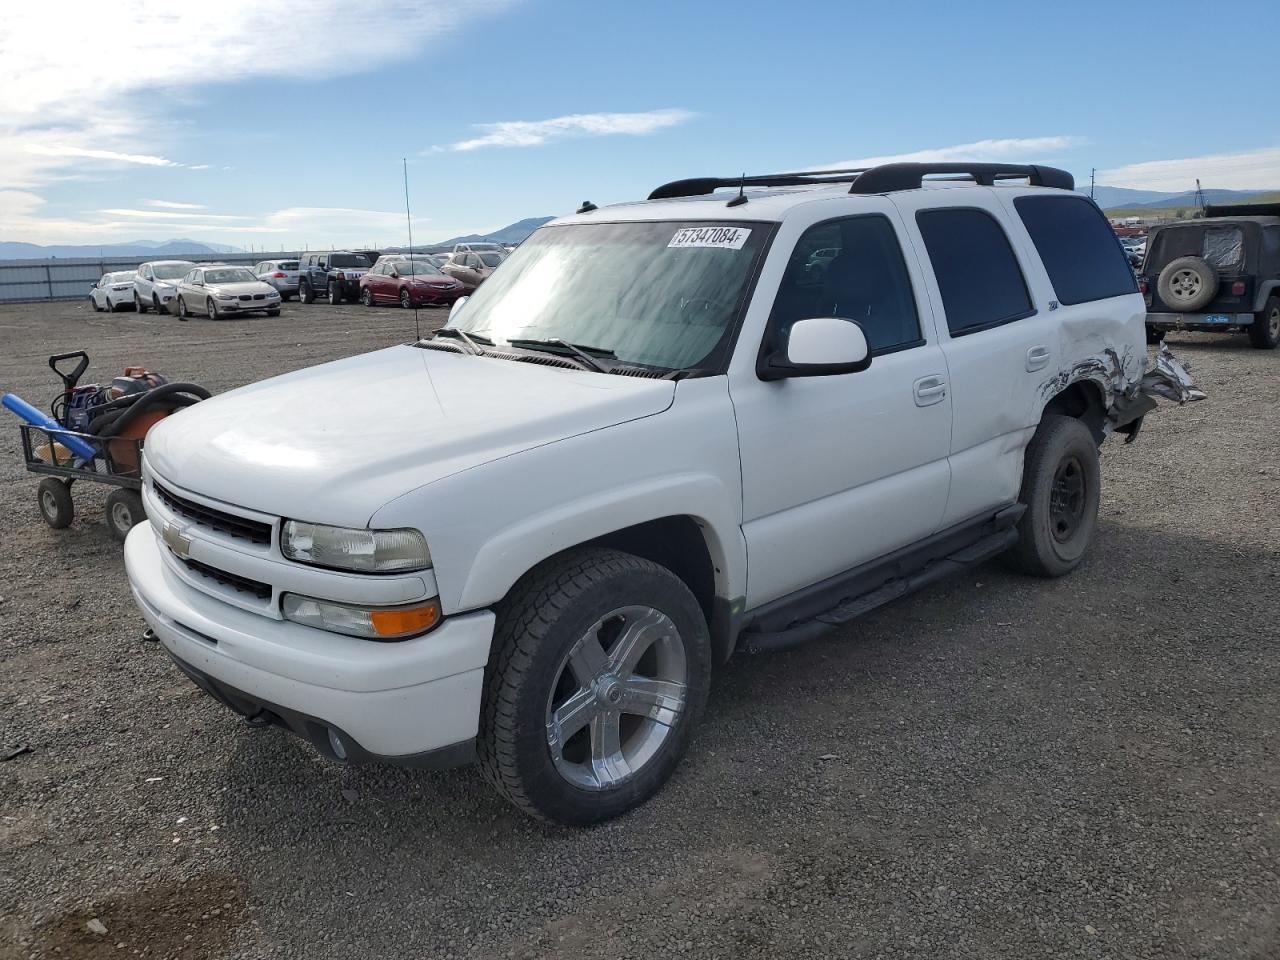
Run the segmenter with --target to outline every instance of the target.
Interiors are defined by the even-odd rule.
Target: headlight
[[[216,299],[223,300],[234,300],[237,298],[235,296],[226,294],[215,294]]]
[[[343,528],[290,520],[283,524],[280,549],[286,557],[304,563],[335,569],[366,573],[393,573],[425,569],[431,566],[431,558],[425,538],[417,529],[376,530]]]
[[[438,599],[405,607],[369,608],[316,599],[293,594],[285,594],[282,598],[282,611],[285,619],[322,630],[375,640],[391,640],[402,639],[427,632],[440,622],[441,612]]]

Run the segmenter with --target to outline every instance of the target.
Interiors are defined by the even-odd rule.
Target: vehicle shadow
[[[632,899],[679,897],[723,914],[710,926],[749,922],[754,898],[779,877],[875,860],[904,866],[883,880],[883,900],[861,906],[874,911],[913,897],[909,872],[930,859],[950,883],[981,888],[983,871],[1044,859],[1054,869],[1037,880],[1063,897],[1097,880],[1097,870],[1120,870],[1142,893],[1158,897],[1156,876],[1215,901],[1201,866],[1179,853],[1184,837],[1239,811],[1276,810],[1272,787],[1280,767],[1265,738],[1280,716],[1274,693],[1280,672],[1270,648],[1279,607],[1272,574],[1280,553],[1155,528],[1107,522],[1090,560],[1070,577],[1049,581],[1018,577],[992,562],[885,607],[806,646],[781,654],[735,658],[718,674],[699,736],[668,788],[628,817],[589,831],[537,824],[499,798],[473,769],[434,773],[333,765],[281,731],[244,731],[224,770],[221,837],[259,895],[285,901],[298,923],[326,923],[358,889],[378,891],[391,917],[417,916],[433,942],[467,935],[462,926],[488,903],[520,896],[521,924],[484,931],[481,941],[495,950],[534,935],[571,911],[589,929],[625,924]],[[1091,836],[1137,839],[1143,842],[1163,851],[1160,869],[1099,867]],[[970,864],[941,842],[963,823],[982,825],[984,852]],[[353,917],[346,935],[373,948],[386,916]],[[1065,794],[1094,824],[1082,834],[1060,805]],[[704,874],[709,864],[722,871],[733,896],[727,904]],[[640,875],[603,866],[649,850]]]

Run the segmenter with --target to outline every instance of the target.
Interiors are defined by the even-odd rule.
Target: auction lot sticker
[[[741,250],[752,232],[750,228],[722,227],[693,227],[678,230],[668,245],[669,248],[715,248]]]

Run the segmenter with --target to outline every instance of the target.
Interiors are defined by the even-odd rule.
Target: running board
[[[893,576],[876,587],[846,599],[824,612],[776,631],[759,631],[748,628],[740,634],[738,648],[750,653],[759,653],[790,649],[823,635],[836,627],[846,624],[876,608],[1002,553],[1017,541],[1018,533],[1014,526],[1024,510],[1016,508],[997,518],[998,529],[965,546],[939,558],[928,561],[916,570],[901,576]]]

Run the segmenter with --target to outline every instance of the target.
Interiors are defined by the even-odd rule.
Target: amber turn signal
[[[406,608],[384,609],[371,611],[370,617],[371,625],[378,636],[389,638],[407,636],[425,632],[435,626],[439,621],[441,613],[438,601],[433,601],[428,604]]]

